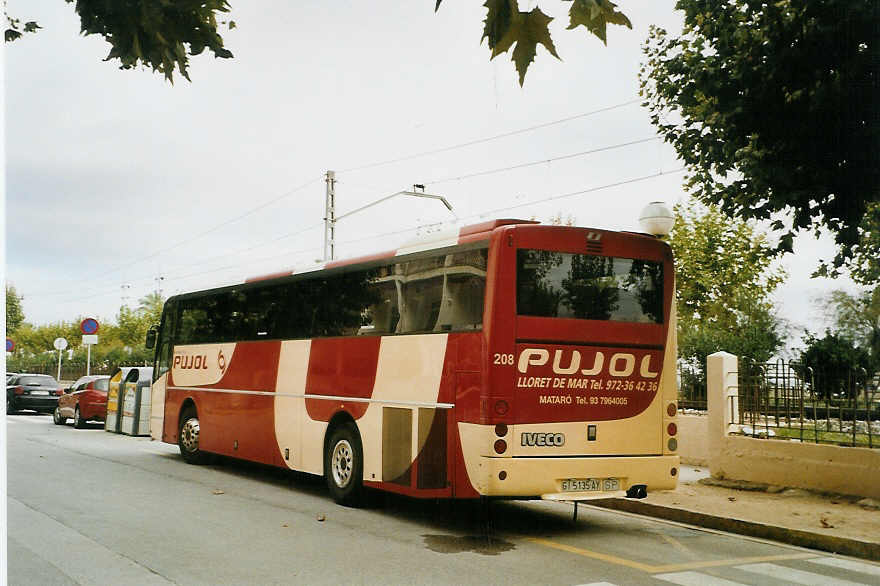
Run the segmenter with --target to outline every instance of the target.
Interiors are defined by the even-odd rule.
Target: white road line
[[[618,585],[612,583],[606,582],[598,582],[596,583],[582,584],[576,586],[616,586]]]
[[[824,558],[810,559],[809,562],[851,571],[876,576],[880,576],[880,566],[841,558],[836,558],[826,557]]]
[[[145,567],[109,549],[90,538],[42,513],[31,508],[11,496],[7,499],[8,511],[8,538],[47,562],[78,584],[116,584],[167,585],[172,583]],[[55,554],[64,551],[64,556]]]
[[[651,577],[683,586],[744,586],[743,584],[727,580],[699,572],[688,571],[663,574],[656,574]]]
[[[783,566],[767,563],[758,563],[738,566],[734,568],[741,570],[762,575],[763,576],[807,586],[863,586],[859,583],[834,578],[830,576],[812,573]]]

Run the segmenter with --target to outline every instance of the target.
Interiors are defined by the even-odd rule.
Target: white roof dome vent
[[[642,231],[649,234],[659,237],[665,236],[669,234],[672,228],[674,221],[674,215],[665,202],[657,201],[646,205],[641,212],[639,218],[639,223]]]

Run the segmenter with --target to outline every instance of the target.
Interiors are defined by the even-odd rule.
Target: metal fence
[[[111,362],[104,361],[90,364],[89,374],[94,375],[112,375],[118,367],[131,366],[151,366],[152,362],[141,361]],[[82,376],[86,375],[87,366],[85,362],[69,361],[71,362],[62,362],[59,381],[74,381]],[[20,366],[18,372],[36,374],[47,374],[55,377],[59,374],[57,364],[45,363],[37,363],[32,365]]]
[[[680,409],[684,411],[692,410],[703,411],[707,411],[707,395],[706,376],[704,368],[698,368],[681,362],[678,366],[677,378],[678,388],[678,404]]]
[[[774,437],[800,441],[875,448],[880,448],[880,395],[875,380],[863,369],[845,371],[807,367],[797,362],[781,360],[765,364],[739,359],[738,393],[731,398],[735,420],[730,423],[739,425],[742,434],[763,437]]]

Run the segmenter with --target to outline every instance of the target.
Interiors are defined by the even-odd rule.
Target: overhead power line
[[[684,166],[674,169],[641,176],[576,191],[563,193],[525,202],[478,212],[461,218],[463,220],[471,219],[548,202],[601,191],[625,185],[645,181],[666,175],[678,173],[685,170]],[[194,277],[232,269],[282,256],[291,256],[308,252],[321,250],[319,246],[285,252],[257,259],[252,259],[215,268],[190,273],[178,274],[171,273],[166,275],[166,282],[183,280]],[[358,238],[340,241],[339,244],[350,244],[413,232],[436,224],[432,223],[409,228],[390,231]],[[116,291],[116,286],[106,292],[101,292],[68,300],[68,302],[83,300],[110,294]],[[298,232],[304,232],[315,227],[312,226]],[[149,278],[131,282],[149,281]],[[273,239],[278,240],[285,237]]]
[[[637,103],[642,99],[635,99],[626,102],[548,122],[492,136],[452,145],[436,149],[425,151],[390,159],[348,168],[335,171],[339,173],[347,173],[396,163],[455,150],[521,134],[605,112]]]
[[[344,169],[337,173],[350,172],[404,161],[463,148],[529,132],[620,108],[640,102],[639,98],[625,102],[532,126],[492,136],[456,144],[434,150],[424,151],[396,158]],[[322,180],[322,176],[313,179],[276,197],[190,237],[112,268],[98,275],[97,278],[102,278],[142,262],[155,258],[164,253],[194,241],[253,214]],[[645,140],[567,155],[552,159],[524,164],[445,179],[439,179],[429,183],[439,183],[445,181],[495,173],[583,155],[646,141],[651,139]],[[28,296],[44,296],[55,295],[35,293]],[[241,251],[242,252],[258,247],[252,246]],[[283,236],[274,240],[287,237]]]
[[[424,182],[425,185],[432,185],[446,182],[459,180],[509,171],[552,162],[583,156],[653,141],[660,140],[660,137],[655,136],[628,142],[612,145],[546,159],[483,171],[457,176],[453,176]]]
[[[590,193],[647,180],[666,175],[677,173],[685,170],[685,167],[680,167],[675,169],[667,171],[661,171],[651,174],[620,181],[578,191],[565,193],[552,196],[541,199],[503,207],[481,212],[467,217],[469,218],[478,217],[528,206]]]
[[[104,273],[96,276],[100,278],[114,273],[139,263],[156,257],[164,253],[194,241],[216,231],[221,228],[236,222],[304,189],[323,179],[323,176],[311,180],[251,209],[211,227],[195,235],[153,252],[147,255],[140,257],[111,269]]]

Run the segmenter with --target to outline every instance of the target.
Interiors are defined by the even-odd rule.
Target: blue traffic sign
[[[82,333],[87,335],[96,334],[99,328],[99,323],[93,318],[86,318],[81,322],[80,327]]]
[[[6,340],[6,352],[11,352],[13,351],[15,347],[15,343],[12,339],[7,337]]]

